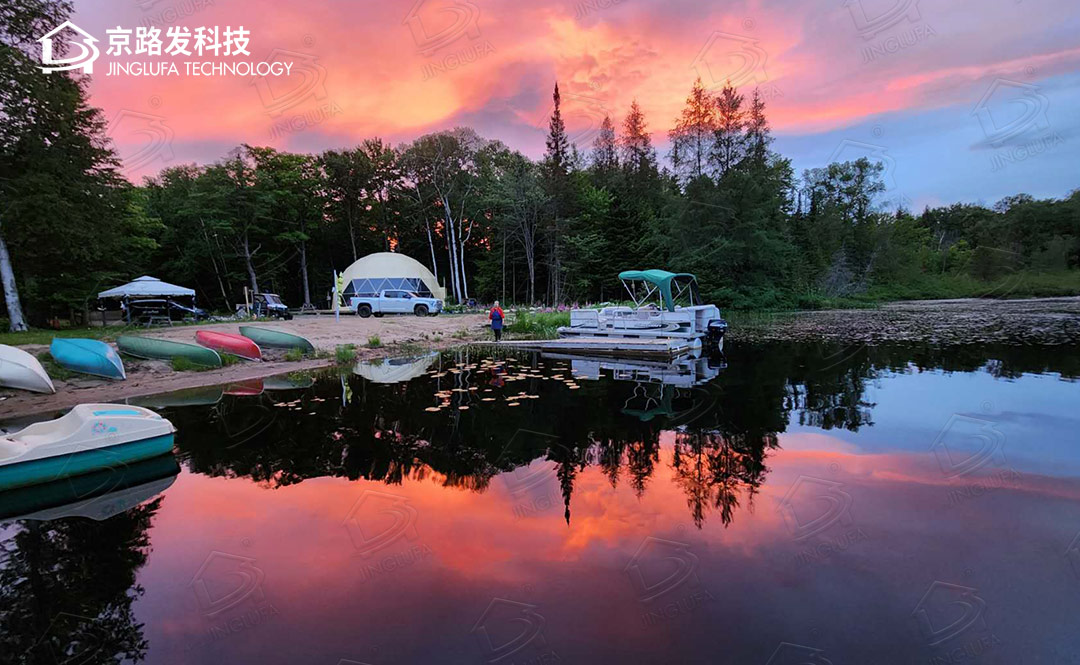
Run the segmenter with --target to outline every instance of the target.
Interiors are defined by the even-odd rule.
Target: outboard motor
[[[707,343],[714,348],[722,348],[728,324],[725,319],[713,319],[708,322],[705,337]]]

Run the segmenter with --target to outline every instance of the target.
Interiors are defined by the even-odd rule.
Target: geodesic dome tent
[[[368,255],[358,260],[343,271],[342,280],[344,284],[342,295],[346,304],[352,296],[371,296],[388,289],[409,291],[425,297],[433,297],[445,300],[445,289],[441,287],[433,274],[421,263],[405,255],[391,252],[382,252]]]

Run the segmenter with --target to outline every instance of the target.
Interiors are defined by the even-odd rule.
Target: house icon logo
[[[888,152],[887,147],[848,139],[843,139],[830,155],[827,163],[854,161],[862,157],[866,158],[873,163],[880,163],[883,167],[882,179],[884,183],[886,192],[896,189],[897,185],[895,175],[896,161]]]
[[[88,33],[74,24],[70,21],[65,21],[39,39],[42,49],[42,71],[48,73],[82,68],[86,74],[93,74],[93,63],[101,53],[95,44],[98,40]],[[81,41],[71,40],[67,45],[79,48],[79,53],[70,57],[62,58],[55,57],[53,43],[53,38],[66,29],[70,29],[81,37]]]

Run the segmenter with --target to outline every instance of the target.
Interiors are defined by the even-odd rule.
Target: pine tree
[[[676,176],[684,183],[704,175],[713,147],[717,125],[717,111],[715,101],[704,87],[699,76],[695,81],[680,117],[676,121],[675,127],[668,133],[672,146],[671,158]]]
[[[605,116],[597,136],[594,140],[591,156],[591,166],[598,173],[610,173],[618,167],[618,158],[615,129],[609,116]]]
[[[724,86],[716,100],[717,118],[713,156],[713,162],[717,177],[721,178],[735,166],[745,156],[746,146],[746,137],[743,132],[746,121],[746,113],[742,106],[744,99],[729,82]]]
[[[652,146],[650,137],[647,130],[645,118],[636,100],[633,100],[628,115],[624,121],[623,134],[621,141],[623,166],[632,174],[638,177],[655,175],[657,171],[655,150]]]

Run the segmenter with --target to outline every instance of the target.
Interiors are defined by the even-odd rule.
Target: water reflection
[[[848,352],[822,346],[728,347],[727,367],[631,368],[530,355],[489,356],[460,351],[400,364],[412,380],[382,383],[353,372],[227,391],[182,397],[164,412],[178,427],[178,453],[186,470],[165,495],[98,522],[59,514],[49,522],[16,521],[3,530],[0,653],[79,654],[93,643],[98,663],[146,657],[149,662],[490,662],[808,662],[1056,662],[1080,647],[1059,616],[1080,609],[1071,565],[1080,571],[1080,461],[1074,449],[1076,378],[1080,371],[1075,349],[881,347]]]

